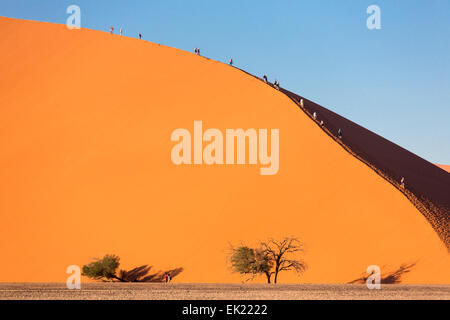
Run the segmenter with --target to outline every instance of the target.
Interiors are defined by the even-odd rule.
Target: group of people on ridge
[[[200,55],[200,49],[196,47],[194,49],[194,53],[198,55]],[[229,63],[230,66],[233,66],[233,60],[234,59],[230,58]]]
[[[343,129],[339,128],[337,134],[339,139],[342,139],[343,135],[342,130]],[[313,112],[313,117],[314,121],[318,121],[317,116],[318,118],[317,112]],[[302,108],[304,108],[303,103],[303,99],[298,98],[298,101]],[[323,129],[324,125],[324,121],[322,119],[320,122],[320,125]]]
[[[400,181],[400,187],[403,189],[405,189],[405,177],[402,177]],[[341,128],[339,128],[337,134],[339,139],[342,139],[343,137],[343,132]],[[298,103],[301,107],[303,110],[304,106],[303,99],[299,98],[297,98],[297,101]],[[314,121],[318,121],[317,120],[318,117],[317,112],[313,112],[312,116],[313,116]],[[323,127],[324,127],[324,122],[322,119],[320,122],[320,126]],[[267,81],[267,76],[266,78],[265,74],[263,78],[266,83]]]
[[[164,280],[167,284],[171,281],[171,277],[170,273],[165,273],[164,276]],[[339,128],[337,133],[339,139],[342,139],[343,135],[342,130],[343,129]],[[406,178],[402,177],[400,183],[401,188],[404,189],[405,187],[405,179]],[[278,90],[280,89],[280,85],[279,81],[275,80],[274,83],[274,87]],[[298,98],[297,100],[301,107],[302,108],[304,108],[303,99]],[[200,55],[200,49],[196,47],[195,48],[194,50],[195,54]],[[264,73],[263,77],[263,81],[268,84],[268,79],[266,75]],[[110,28],[110,33],[114,35],[114,28],[112,25]],[[315,112],[314,111],[313,116],[314,120],[317,121],[317,113]],[[231,66],[233,65],[233,60],[234,59],[230,58],[229,63],[230,67]],[[121,27],[119,31],[120,36],[124,35],[123,34],[123,30]],[[320,122],[320,126],[324,128],[324,122],[322,119]],[[138,33],[139,39],[142,39],[142,33]]]
[[[114,34],[114,28],[112,25],[110,28],[110,33],[113,34]],[[123,34],[123,30],[121,27],[119,31],[120,36],[124,35]],[[142,40],[142,34],[140,33],[138,35],[140,40],[141,38]]]
[[[279,81],[275,80],[273,84],[276,89],[278,90],[280,89],[280,85]],[[266,83],[268,83],[268,80],[267,75],[264,74],[263,77],[263,81]]]

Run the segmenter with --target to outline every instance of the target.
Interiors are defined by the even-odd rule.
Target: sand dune
[[[0,249],[2,253],[0,281],[66,281],[66,266],[74,264],[82,265],[109,252],[121,256],[125,268],[149,263],[157,268],[185,267],[185,271],[176,280],[186,282],[239,282],[241,278],[229,271],[226,260],[229,243],[254,242],[270,237],[293,235],[302,238],[307,247],[306,258],[309,268],[301,279],[292,274],[280,274],[280,282],[343,283],[356,279],[370,264],[377,264],[384,270],[397,268],[400,264],[418,261],[416,268],[405,276],[403,283],[450,283],[450,259],[445,245],[428,221],[402,193],[329,137],[286,95],[232,67],[179,50],[144,41],[88,30],[69,30],[63,25],[0,18],[1,35],[0,40],[0,96]],[[169,157],[174,143],[170,141],[172,130],[179,128],[192,128],[193,120],[202,120],[205,128],[276,128],[280,130],[280,167],[277,176],[260,176],[258,167],[249,165],[197,166],[175,166]],[[345,127],[345,138],[353,133]]]

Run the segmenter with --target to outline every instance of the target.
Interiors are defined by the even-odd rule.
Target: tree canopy
[[[107,254],[101,259],[94,259],[96,260],[82,267],[82,275],[86,276],[92,279],[106,281],[135,282],[164,282],[164,274],[170,274],[172,279],[183,271],[183,268],[177,268],[169,270],[156,272],[150,275],[151,266],[145,265],[134,268],[130,270],[120,270],[117,273],[120,263],[120,259],[117,255]]]
[[[251,279],[257,275],[262,273],[267,275],[269,284],[270,282],[270,270],[272,267],[272,262],[266,254],[260,250],[247,247],[248,246],[242,246],[232,250],[231,261],[232,266],[235,271],[245,275],[250,275]]]
[[[297,238],[291,237],[287,237],[277,240],[272,238],[260,243],[257,248],[251,248],[245,245],[235,248],[232,247],[230,260],[233,271],[241,274],[250,276],[249,281],[256,276],[262,274],[266,276],[268,283],[271,283],[272,274],[274,276],[273,281],[277,283],[279,273],[283,271],[294,271],[300,274],[306,270],[307,266],[304,260],[297,255],[304,252],[303,245]]]
[[[82,275],[83,275],[96,280],[105,280],[117,279],[116,271],[120,264],[120,258],[117,256],[108,254],[101,259],[97,259],[87,265],[84,265],[82,269]]]

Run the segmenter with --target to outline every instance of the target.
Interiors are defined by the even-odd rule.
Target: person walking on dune
[[[198,50],[198,48],[196,46],[194,50],[195,54],[197,54]]]
[[[120,29],[119,33],[120,31],[120,35],[121,37],[123,33],[123,29],[121,27]]]
[[[231,58],[229,62],[230,66],[234,65],[233,64],[233,59]]]
[[[406,178],[402,177],[401,182],[401,188],[403,188],[404,190],[405,186],[405,179]]]
[[[112,25],[110,28],[110,32],[112,35],[114,31],[114,27]]]
[[[315,112],[314,111],[313,116],[314,120],[317,120],[317,113]]]
[[[197,48],[197,55],[200,55],[200,50],[201,49]]]
[[[142,35],[143,34],[139,33],[139,39],[142,39]]]
[[[263,77],[265,83],[269,82],[268,81],[267,77],[265,74]]]
[[[278,91],[279,89],[279,83],[276,79],[274,82],[274,86]]]
[[[342,139],[342,131],[339,127],[338,134],[339,139]]]

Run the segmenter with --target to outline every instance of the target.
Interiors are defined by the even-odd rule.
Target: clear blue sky
[[[276,77],[284,87],[305,96],[379,134],[434,163],[450,164],[450,0],[319,0],[315,1],[287,0],[105,0],[0,0],[0,16],[4,16],[65,24],[67,6],[71,4],[80,5],[82,13],[82,27],[107,31],[110,26],[123,27],[126,36],[135,36],[140,32],[147,40],[190,51],[196,46],[201,48],[202,54],[216,60],[225,61],[232,57],[237,66],[257,75],[267,74],[271,81]],[[368,30],[366,26],[367,6],[375,4],[381,8],[382,30]]]

